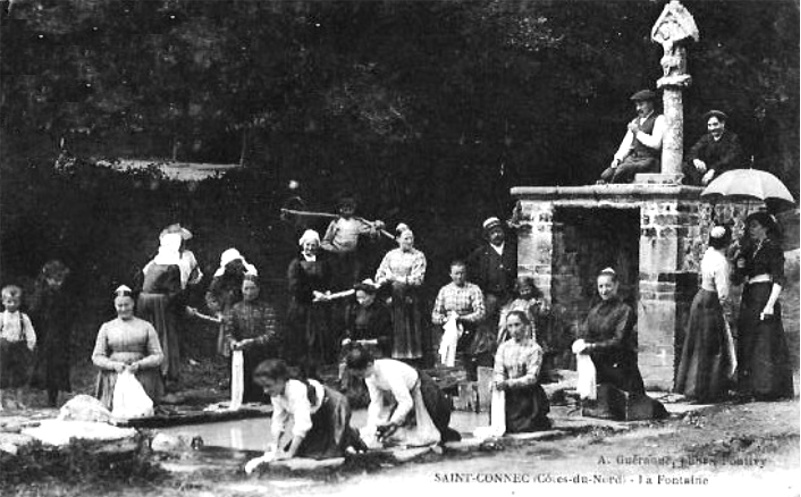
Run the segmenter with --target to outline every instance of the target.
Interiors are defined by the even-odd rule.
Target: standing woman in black
[[[287,316],[286,354],[289,362],[303,361],[309,364],[330,364],[335,362],[338,344],[334,335],[330,329],[330,306],[325,294],[330,291],[331,271],[328,261],[320,251],[320,236],[315,230],[306,230],[299,240],[300,254],[289,264],[287,276],[290,301]]]
[[[746,225],[750,242],[736,259],[736,282],[742,282],[744,286],[738,323],[738,391],[745,397],[760,400],[772,400],[782,398],[792,398],[794,393],[787,341],[784,333],[781,316],[781,306],[778,300],[784,283],[784,254],[777,239],[778,227],[772,216],[765,212],[757,212],[747,216]]]

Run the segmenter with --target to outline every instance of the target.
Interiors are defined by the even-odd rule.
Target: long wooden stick
[[[304,211],[282,208],[280,210],[282,214],[289,214],[298,216],[315,217],[320,217],[334,219],[338,218],[339,216],[335,214],[323,212]]]
[[[325,212],[305,211],[291,209],[281,208],[280,211],[282,214],[286,214],[298,216],[313,217],[318,217],[330,219],[335,219],[340,217],[339,215]],[[395,236],[383,229],[380,229],[379,232],[386,237],[395,241]],[[355,219],[359,220],[364,223],[374,227],[374,223],[362,217],[356,217]]]

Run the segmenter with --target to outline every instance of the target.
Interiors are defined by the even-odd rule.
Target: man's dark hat
[[[703,115],[704,121],[708,121],[711,117],[716,117],[720,120],[722,121],[726,121],[728,120],[728,116],[725,112],[718,110],[714,110],[714,109],[707,112]]]
[[[654,91],[647,89],[641,90],[633,94],[630,98],[630,100],[635,101],[652,101],[656,99],[658,95]]]

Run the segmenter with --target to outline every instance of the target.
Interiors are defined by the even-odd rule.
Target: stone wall
[[[563,306],[570,321],[582,320],[596,296],[596,275],[602,268],[611,267],[616,270],[620,284],[619,293],[624,300],[636,305],[639,290],[638,285],[639,209],[583,208],[567,208],[557,207],[554,212],[553,235],[552,282],[551,292],[554,305]]]
[[[519,200],[512,223],[518,227],[519,273],[531,275],[552,305],[563,310],[566,319],[576,321],[583,319],[594,287],[594,274],[605,265],[615,266],[621,276],[624,296],[637,308],[640,368],[647,386],[668,390],[673,387],[674,371],[680,356],[690,305],[699,283],[698,272],[709,230],[715,221],[733,224],[736,237],[742,235],[744,216],[762,206],[756,204],[726,203],[713,206],[700,200],[700,188],[677,186],[632,184],[577,187],[519,187],[511,190]],[[639,213],[628,218],[620,212]],[[635,234],[628,236],[620,234],[629,230]],[[626,239],[631,240],[632,248],[628,250]]]

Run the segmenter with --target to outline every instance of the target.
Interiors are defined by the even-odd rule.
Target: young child
[[[36,344],[36,335],[32,323],[28,316],[20,311],[22,293],[21,288],[15,285],[10,285],[3,288],[0,293],[4,310],[0,319],[0,410],[3,410],[3,398],[6,394],[6,390],[12,389],[13,393],[8,406],[12,405],[17,409],[26,407],[19,402],[22,387],[28,382],[28,371],[29,357]]]
[[[506,317],[513,311],[518,310],[524,312],[531,323],[535,339],[542,345],[543,337],[538,336],[537,332],[542,331],[537,329],[540,322],[540,316],[547,314],[549,310],[545,301],[543,300],[541,291],[535,286],[533,278],[529,276],[521,276],[516,279],[514,294],[515,298],[504,306],[501,310],[500,314],[497,343],[499,345],[508,339],[512,338],[506,329]]]
[[[371,223],[360,217],[355,216],[357,204],[354,196],[346,195],[340,198],[337,205],[339,217],[331,222],[321,242],[322,249],[335,255],[333,262],[334,270],[334,290],[341,290],[350,289],[355,284],[361,280],[362,262],[357,252],[359,245],[359,237],[365,235],[375,237],[380,229],[384,229],[384,224],[381,220]]]

